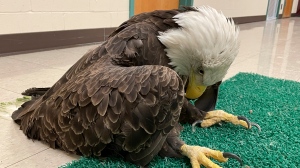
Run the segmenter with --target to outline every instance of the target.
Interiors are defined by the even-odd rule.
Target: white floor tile
[[[24,164],[26,168],[40,168],[42,164],[44,168],[53,168],[61,166],[65,164],[74,160],[77,160],[81,157],[77,155],[73,155],[57,149],[48,148],[27,158],[13,164],[7,167],[8,168],[24,168]]]
[[[1,140],[0,147],[0,167],[6,167],[16,163],[29,157],[36,154],[49,148],[48,146],[38,141],[34,141],[27,139],[27,137],[19,130],[19,126],[12,121],[11,119],[9,120],[1,118],[0,119],[1,126],[0,133]],[[25,164],[24,167],[26,167]]]

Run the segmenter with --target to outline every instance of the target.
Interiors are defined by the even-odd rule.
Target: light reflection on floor
[[[241,25],[241,49],[239,54],[236,60],[233,64],[226,78],[230,77],[239,72],[253,72],[272,77],[280,78],[298,81],[300,80],[300,32],[299,28],[300,24],[300,17],[296,18],[284,19],[278,20],[274,20],[265,22],[261,22],[246,24]]]

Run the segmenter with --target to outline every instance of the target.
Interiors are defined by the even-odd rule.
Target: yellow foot
[[[202,165],[206,167],[207,168],[221,168],[221,167],[213,162],[209,159],[210,157],[220,162],[224,162],[228,161],[228,158],[233,158],[238,160],[242,167],[242,160],[237,156],[231,153],[224,153],[220,151],[214,150],[204,147],[196,146],[192,146],[184,144],[180,149],[181,149],[182,154],[190,158],[190,161],[193,168],[200,168],[200,165]]]
[[[197,124],[201,123],[201,127],[209,127],[213,125],[222,121],[229,122],[230,122],[236,125],[241,125],[246,128],[251,129],[252,126],[254,126],[258,128],[260,132],[261,129],[259,125],[255,123],[249,121],[246,117],[242,116],[235,116],[226,112],[225,112],[222,110],[215,110],[213,111],[207,112],[207,113],[203,120],[200,120],[193,123],[193,127]]]

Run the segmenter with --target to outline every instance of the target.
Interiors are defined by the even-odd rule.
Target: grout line
[[[5,167],[6,168],[10,167],[16,164],[29,158],[36,155],[49,149],[49,147],[41,151],[29,156],[18,161],[12,164]]]

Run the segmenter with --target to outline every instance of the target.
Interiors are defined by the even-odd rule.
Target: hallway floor
[[[264,22],[259,22],[244,24],[240,24],[241,34],[240,32],[241,45],[239,54],[226,75],[226,80],[239,72],[252,72],[271,77],[292,80],[300,82],[300,17],[290,18]],[[1,92],[0,102],[7,102],[14,101],[21,96],[21,92],[31,87],[48,87],[54,84],[66,71],[72,65],[87,51],[97,45],[90,45],[61,49],[0,57],[0,94]],[[43,168],[57,167],[80,157],[68,154],[59,150],[53,150],[46,145],[38,141],[28,140],[20,130],[18,125],[13,122],[10,117],[11,113],[15,108],[15,105],[5,109],[0,105],[0,121],[1,125],[0,134],[1,139],[0,148],[0,167],[6,167],[13,168],[20,167],[24,168],[45,167]]]

